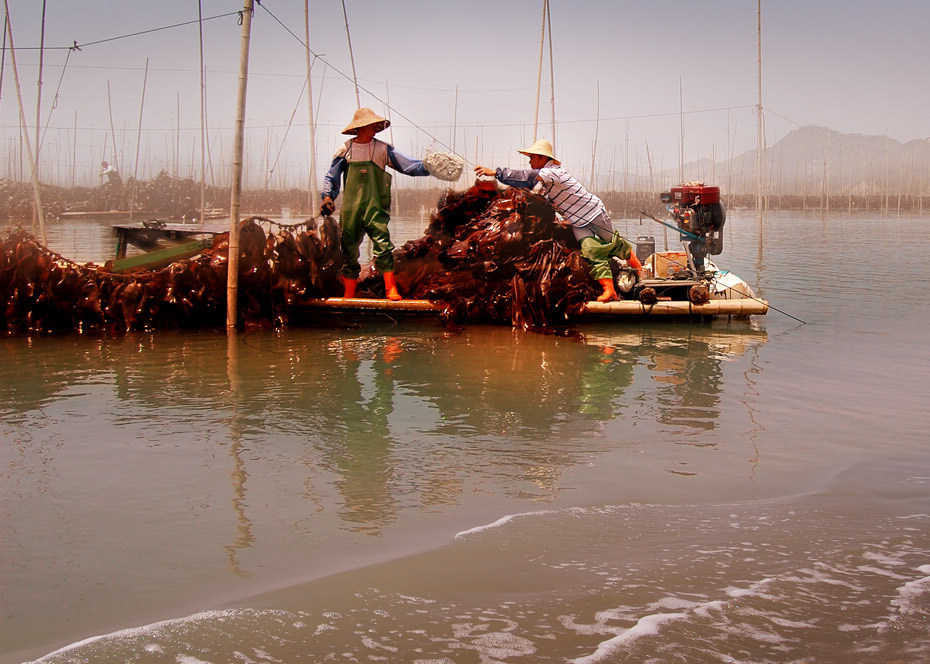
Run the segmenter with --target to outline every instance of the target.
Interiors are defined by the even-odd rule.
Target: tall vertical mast
[[[7,0],[4,0],[4,4],[6,20],[6,29],[9,40],[9,48],[19,110],[21,130],[25,137],[23,141],[30,162],[36,207],[38,214],[39,231],[43,242],[46,242],[46,234],[44,216],[37,173],[37,166],[28,137],[28,128],[25,115],[15,55],[15,50]]]
[[[200,101],[201,105],[200,122],[201,174],[200,184],[201,204],[201,214],[200,219],[202,224],[205,220],[206,197],[205,190],[206,166],[206,131],[205,116],[206,112],[205,107],[205,74],[203,40],[203,30],[202,1],[198,1],[198,20],[200,55]]]
[[[307,72],[307,91],[309,122],[309,170],[308,191],[309,201],[308,214],[312,215],[314,203],[317,199],[316,176],[315,120],[313,106],[311,73],[312,63],[310,45],[309,22],[309,0],[305,0],[305,29]]]
[[[345,1],[343,0],[342,4],[344,15],[351,65],[352,65],[353,77],[357,102],[357,108],[361,108],[360,100],[360,96],[354,59],[354,55],[352,47],[349,26],[345,4]]]
[[[557,145],[556,126],[555,97],[554,86],[554,61],[551,26],[552,22],[549,10],[549,1],[545,0],[544,5],[544,9],[548,24],[549,59],[550,61],[550,82],[551,94],[550,98],[552,131],[551,141],[553,146]]]
[[[761,0],[757,0],[758,32],[757,46],[758,52],[758,90],[757,113],[757,138],[758,142],[757,149],[757,209],[761,215],[763,207],[763,188],[764,178],[763,173],[764,163],[763,150],[764,146],[763,135],[762,104],[762,44],[761,21]]]
[[[242,21],[240,64],[233,155],[233,176],[230,209],[230,228],[228,248],[227,303],[227,332],[234,332],[237,321],[238,276],[239,254],[239,220],[241,198],[244,144],[244,125],[249,55],[251,22],[254,5],[254,0],[244,0],[244,6],[240,14]]]
[[[36,181],[39,182],[39,175],[38,171],[40,159],[41,133],[41,125],[40,121],[43,66],[44,60],[44,48],[46,5],[46,0],[43,0],[42,8],[41,21],[39,60],[37,87],[36,116],[35,131],[35,160],[34,169],[36,170],[35,177]],[[33,215],[34,224],[38,217],[38,211],[34,200]]]
[[[540,49],[535,108],[534,116],[533,143],[538,139],[538,119],[540,95],[542,69],[547,15],[546,9],[547,5],[547,0],[543,0],[542,23],[542,29],[540,43]]]

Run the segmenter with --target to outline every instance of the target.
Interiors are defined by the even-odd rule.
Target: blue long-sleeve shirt
[[[410,157],[395,149],[390,144],[373,138],[369,143],[361,144],[351,140],[342,145],[337,149],[329,169],[324,177],[323,187],[321,193],[321,198],[330,197],[333,201],[338,197],[350,161],[372,161],[383,169],[388,165],[399,172],[411,176],[426,176],[430,175],[423,161]]]
[[[496,168],[496,179],[506,185],[517,188],[526,189],[531,189],[539,182],[539,169],[520,169]]]

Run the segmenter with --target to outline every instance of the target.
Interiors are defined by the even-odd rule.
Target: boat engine
[[[705,186],[703,182],[690,182],[671,188],[670,192],[661,194],[661,200],[666,206],[679,231],[683,242],[688,247],[688,257],[691,270],[697,275],[703,275],[705,271],[705,255],[719,255],[723,249],[723,236],[722,232],[726,217],[725,207],[721,201],[719,187]]]

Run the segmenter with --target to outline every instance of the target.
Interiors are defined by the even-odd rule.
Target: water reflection
[[[248,485],[257,474],[260,489],[281,485],[282,517],[311,532],[314,515],[335,511],[344,529],[377,536],[406,509],[433,509],[463,501],[471,493],[496,493],[544,502],[555,498],[566,470],[607,449],[636,442],[634,436],[677,436],[679,444],[718,444],[688,440],[687,431],[705,435],[719,427],[723,395],[729,383],[752,416],[752,382],[761,365],[727,367],[765,342],[765,332],[747,326],[634,325],[587,327],[580,338],[537,335],[499,327],[479,327],[455,331],[401,325],[343,330],[293,330],[234,337],[228,345],[224,334],[163,333],[108,339],[6,339],[0,394],[4,436],[17,441],[16,466],[52,467],[74,421],[67,404],[75,398],[117,464],[120,455],[184,441],[187,452],[202,456],[205,467],[226,455],[225,493],[233,505],[235,536],[224,546],[230,568],[241,574],[240,552],[255,545],[256,502],[249,499]],[[287,497],[296,483],[299,501]]]
[[[335,483],[342,497],[340,516],[360,531],[374,534],[396,518],[397,507],[390,485],[397,475],[394,470],[396,444],[390,431],[389,419],[394,409],[394,391],[393,362],[400,350],[397,339],[386,338],[381,346],[367,357],[363,357],[361,349],[350,341],[339,343],[334,358],[336,375],[332,376],[333,390],[329,395],[333,422],[329,444],[322,450],[325,467],[336,473]]]
[[[229,433],[229,452],[232,463],[230,474],[232,493],[231,500],[236,517],[236,537],[231,544],[224,547],[228,555],[228,568],[239,576],[251,576],[240,566],[239,551],[250,547],[255,540],[252,531],[252,521],[246,513],[246,483],[248,476],[243,458],[244,446],[242,440],[242,424],[239,414],[242,407],[242,380],[239,363],[240,344],[236,335],[228,335],[227,340],[227,372],[229,384],[229,399],[231,410]]]
[[[721,408],[721,395],[726,374],[724,370],[725,364],[750,352],[754,353],[766,339],[766,332],[740,322],[734,325],[714,324],[703,326],[687,326],[653,325],[633,330],[613,331],[608,328],[587,334],[588,342],[625,350],[630,360],[644,364],[653,383],[649,399],[654,405],[652,412],[657,421],[669,425],[677,430],[683,427],[698,430],[708,431],[716,428]]]

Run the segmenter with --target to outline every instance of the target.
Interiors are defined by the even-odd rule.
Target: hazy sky
[[[677,167],[682,142],[685,161],[707,156],[720,159],[756,147],[757,0],[644,0],[638,1],[550,0],[557,156],[576,174],[614,170],[647,171],[647,147],[655,169]],[[119,37],[197,20],[198,0],[47,0],[41,122],[47,128],[42,147],[43,180],[69,182],[74,164],[77,183],[95,183],[100,158],[115,156],[124,174],[152,177],[161,167],[185,177],[200,177],[200,43],[197,23],[124,38]],[[453,147],[473,164],[527,166],[516,150],[532,142],[542,22],[542,0],[471,1],[345,0],[362,105],[393,118],[393,127],[381,135],[407,154],[421,158],[427,150]],[[930,23],[928,0],[762,0],[762,91],[767,143],[771,144],[801,125],[823,125],[842,132],[887,135],[903,141],[930,137],[927,33]],[[273,184],[303,185],[309,161],[308,108],[305,94],[304,1],[263,0],[253,18],[247,103],[248,185],[255,186],[273,169]],[[322,172],[357,105],[341,0],[310,0],[310,46],[315,55],[312,84],[317,133],[318,173]],[[236,15],[242,0],[202,0],[204,52],[212,178],[219,183],[229,178],[241,34]],[[42,0],[8,0],[25,114],[34,143]],[[0,101],[0,176],[10,176],[19,158],[20,123],[10,50],[6,51]],[[538,135],[552,139],[550,54],[545,44]],[[66,49],[76,41],[81,51]]]

